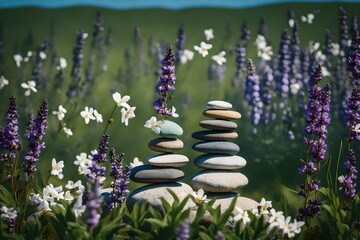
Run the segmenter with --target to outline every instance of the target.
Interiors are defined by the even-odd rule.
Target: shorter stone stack
[[[204,116],[209,117],[214,119],[200,121],[200,126],[208,130],[199,131],[192,134],[192,138],[203,140],[192,145],[194,150],[205,154],[196,157],[194,161],[195,165],[206,170],[204,170],[194,175],[190,184],[194,190],[203,189],[208,196],[217,198],[215,205],[228,205],[234,197],[239,195],[235,192],[248,184],[248,180],[246,176],[237,171],[246,165],[246,159],[236,155],[240,150],[239,146],[231,141],[236,139],[238,135],[236,132],[237,124],[232,121],[241,119],[241,113],[231,110],[232,106],[229,102],[215,100],[207,103],[207,108],[203,113]],[[257,206],[256,202],[250,199],[242,197],[238,197],[237,206],[243,209],[251,209]]]
[[[135,202],[140,202],[144,201],[156,208],[161,209],[161,198],[171,202],[172,198],[167,189],[171,189],[181,200],[193,191],[190,186],[184,183],[177,182],[185,177],[185,173],[178,168],[184,166],[190,161],[187,157],[183,155],[174,153],[183,148],[184,144],[178,137],[183,134],[183,129],[176,123],[165,119],[160,126],[160,137],[152,140],[148,143],[149,149],[160,153],[147,158],[147,164],[133,168],[131,171],[130,179],[135,182],[140,183],[150,184],[137,189],[130,194],[128,200],[128,207],[131,208]]]

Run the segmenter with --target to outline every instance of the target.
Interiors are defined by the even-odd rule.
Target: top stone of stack
[[[232,104],[224,101],[218,100],[212,100],[214,101],[209,101],[207,104],[207,109],[212,110],[230,110],[232,108]]]

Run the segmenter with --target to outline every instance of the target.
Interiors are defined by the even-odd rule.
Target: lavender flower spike
[[[85,211],[85,217],[89,232],[90,231],[91,232],[95,226],[99,223],[100,217],[99,209],[103,200],[100,193],[100,188],[99,184],[95,179],[95,181],[92,185],[92,189],[87,191],[85,197],[84,201],[86,206]]]
[[[171,93],[175,90],[175,83],[176,79],[175,74],[174,57],[171,46],[168,47],[167,53],[162,63],[162,67],[161,68],[162,74],[159,79],[158,84],[156,88],[157,93],[162,97],[158,99],[154,102],[154,108],[158,114],[162,115],[164,117],[173,117],[175,116],[173,111],[170,108],[169,110],[167,105],[169,101],[170,101],[172,97]]]
[[[0,139],[0,149],[9,151],[9,153],[0,153],[0,161],[3,160],[8,160],[15,159],[16,157],[16,151],[20,151],[21,147],[21,145],[18,132],[18,120],[19,116],[18,116],[16,99],[13,95],[10,99],[7,120],[7,125],[3,131],[2,131]]]
[[[45,148],[45,142],[42,140],[45,134],[45,130],[47,127],[48,104],[47,100],[43,100],[39,110],[38,111],[36,119],[32,121],[32,120],[28,122],[26,135],[25,136],[29,143],[28,151],[24,157],[25,161],[23,168],[24,173],[25,171],[25,176],[27,177],[32,173],[37,171],[35,164],[39,160],[42,147]]]
[[[360,36],[358,31],[356,31],[353,35],[352,42],[350,48],[348,60],[348,70],[350,71],[352,79],[353,84],[358,87],[360,86]]]
[[[345,176],[341,176],[340,175],[339,180],[342,185],[339,189],[343,191],[344,198],[349,200],[352,201],[355,199],[356,195],[356,184],[355,182],[357,178],[357,174],[358,172],[356,168],[356,158],[355,153],[353,149],[349,149],[348,152],[347,158],[344,164],[345,174],[346,172]]]
[[[104,167],[100,166],[101,163],[105,163],[107,161],[106,158],[106,153],[108,149],[109,141],[109,136],[106,132],[102,137],[97,151],[94,155],[92,161],[92,162],[89,168],[90,172],[90,174],[86,175],[91,179],[96,180],[94,181],[99,181],[100,185],[102,184],[102,179],[105,175],[106,167]]]
[[[360,140],[360,135],[359,131],[357,131],[355,127],[360,121],[360,89],[358,88],[353,88],[352,92],[347,104],[347,108],[346,112],[347,118],[345,125],[348,129],[349,127],[350,133],[349,140]]]
[[[188,240],[190,237],[190,221],[189,219],[185,219],[183,223],[177,230],[177,234],[175,240]]]

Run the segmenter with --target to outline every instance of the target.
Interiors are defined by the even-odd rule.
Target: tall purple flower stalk
[[[352,17],[351,26],[351,34],[353,35],[359,30],[358,27],[358,19],[357,15],[355,15]]]
[[[0,161],[10,160],[14,160],[16,157],[16,153],[21,150],[21,145],[18,132],[18,120],[19,116],[17,110],[17,104],[16,99],[13,95],[12,97],[10,97],[9,105],[7,117],[7,123],[6,128],[1,131],[0,135],[0,148],[1,150],[5,150],[7,152],[4,152],[0,153]]]
[[[330,85],[326,84],[322,89],[319,84],[322,79],[321,66],[318,64],[315,68],[310,82],[309,97],[307,108],[305,133],[306,133],[310,136],[304,139],[307,146],[306,160],[302,161],[304,165],[299,168],[299,174],[305,176],[305,184],[301,184],[301,189],[298,194],[304,198],[304,207],[299,209],[299,219],[306,219],[308,224],[311,217],[318,215],[320,215],[321,205],[321,200],[315,195],[319,188],[319,181],[316,177],[321,167],[321,163],[325,158],[327,147],[326,141],[327,133],[327,127],[330,122],[330,118],[329,114],[330,108]]]
[[[356,31],[353,35],[352,42],[350,48],[350,50],[348,60],[348,69],[350,72],[352,80],[352,83],[357,86],[360,86],[360,36],[358,31]]]
[[[91,189],[85,189],[87,190],[83,197],[84,205],[86,206],[84,214],[86,223],[89,231],[91,232],[97,225],[99,223],[100,217],[100,209],[103,199],[100,193],[100,185],[99,183],[96,179],[91,185]]]
[[[175,240],[188,240],[190,237],[190,221],[188,218],[184,220],[182,225],[177,229],[177,232]]]
[[[128,178],[129,180],[130,172],[131,168],[128,166],[123,166],[124,155],[123,153],[119,155],[116,154],[115,149],[111,148],[109,153],[111,164],[111,169],[110,176],[114,179],[111,183],[111,186],[112,190],[110,193],[110,199],[108,207],[110,209],[114,209],[122,206],[128,193],[129,193],[128,187],[129,183]]]
[[[290,57],[291,59],[289,46],[290,44],[290,37],[287,30],[284,30],[282,34],[280,44],[279,51],[278,56],[279,54],[279,69],[277,73],[276,71],[277,86],[279,93],[280,97],[284,98],[288,98],[287,97],[289,93],[289,86],[290,82],[289,78],[290,66]]]
[[[175,89],[175,85],[176,79],[175,74],[174,57],[171,46],[169,46],[165,57],[162,63],[162,67],[161,68],[162,74],[159,79],[157,84],[156,91],[161,97],[154,102],[154,108],[158,114],[164,117],[172,117],[173,113],[171,109],[168,108],[168,104],[172,97],[172,93]]]
[[[262,122],[266,125],[270,123],[273,119],[273,106],[272,102],[273,98],[274,81],[273,70],[269,65],[266,65],[264,69],[264,73],[262,79],[262,83],[260,88],[261,96],[261,100],[263,104],[263,113]]]
[[[255,72],[255,67],[250,58],[248,61],[248,72],[247,76],[245,80],[245,94],[248,104],[251,108],[250,116],[251,120],[252,125],[258,125],[260,122],[263,104],[260,97],[260,81],[259,77]]]
[[[40,109],[38,110],[36,119],[30,119],[28,122],[25,136],[29,143],[28,149],[26,155],[24,156],[25,162],[23,166],[23,171],[25,172],[25,176],[28,177],[32,173],[37,171],[35,164],[39,160],[42,147],[45,148],[45,142],[42,140],[45,134],[45,130],[47,127],[48,104],[47,100],[43,100],[41,104]]]
[[[291,57],[290,64],[290,72],[291,78],[290,82],[293,83],[298,82],[298,80],[302,79],[301,70],[301,64],[300,60],[301,52],[300,44],[299,29],[299,25],[297,21],[296,20],[292,29],[293,30],[293,34],[291,39],[290,52]]]
[[[249,40],[251,36],[251,32],[248,28],[246,22],[242,25],[241,36],[242,45],[246,48]]]
[[[356,168],[356,158],[355,153],[353,149],[349,149],[348,152],[346,160],[344,164],[345,175],[344,176],[340,176],[340,181],[342,185],[340,189],[343,193],[344,198],[350,201],[354,200],[356,196],[356,184],[355,182],[357,178],[357,174],[358,172]]]
[[[178,34],[177,36],[176,43],[177,53],[175,55],[176,62],[179,62],[182,55],[185,49],[185,45],[186,37],[183,25],[182,24],[178,30]]]
[[[346,12],[344,8],[340,7],[339,10],[339,41],[340,51],[342,51],[345,55],[345,56],[347,55],[348,47],[348,38],[349,40],[348,33],[347,16]]]
[[[355,128],[356,126],[360,121],[360,89],[358,88],[353,88],[351,95],[348,101],[346,113],[347,119],[345,123],[345,125],[349,130],[350,132],[349,137],[349,141],[356,139],[356,140],[360,140],[360,135],[359,130]]]
[[[31,75],[31,79],[35,81],[37,86],[39,86],[43,77],[42,69],[46,58],[44,58],[40,57],[40,53],[48,54],[49,45],[47,41],[46,41],[40,45],[39,52],[36,59],[36,64],[33,70]]]
[[[245,60],[246,52],[246,48],[241,45],[241,43],[238,43],[236,47],[236,56],[235,60],[236,64],[236,70],[235,77],[238,79],[243,71],[244,66],[246,59]]]
[[[109,136],[106,132],[102,137],[97,151],[93,156],[93,158],[91,164],[89,168],[90,172],[87,176],[95,181],[98,181],[100,185],[102,185],[101,178],[105,176],[106,167],[104,166],[99,165],[105,163],[106,163],[107,159],[106,158],[109,142]]]

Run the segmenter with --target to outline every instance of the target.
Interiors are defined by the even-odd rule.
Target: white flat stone
[[[247,165],[245,164],[247,163],[245,159],[239,156],[233,155],[209,154],[204,154],[206,155],[201,155],[195,158],[194,162],[196,166],[206,169],[230,170],[234,170],[239,169]]]
[[[185,155],[177,154],[160,154],[152,156],[151,156],[147,159],[149,164],[154,166],[167,167],[181,167],[186,165],[189,161],[189,160]]]
[[[232,104],[228,102],[219,100],[212,100],[214,101],[209,101],[207,104],[207,109],[215,109],[224,110],[228,110],[232,108]]]

